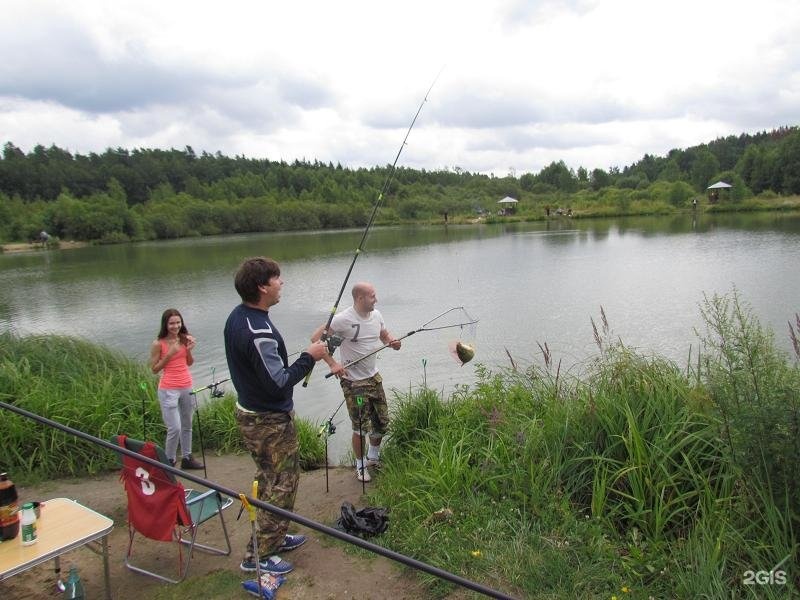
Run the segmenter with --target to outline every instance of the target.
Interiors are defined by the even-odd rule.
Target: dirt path
[[[296,568],[277,596],[278,600],[345,599],[385,599],[399,600],[425,598],[427,594],[412,574],[401,571],[398,564],[380,556],[366,557],[345,552],[341,544],[335,544],[324,535],[293,524],[289,530],[303,532],[311,538],[302,548],[286,556]],[[123,561],[127,545],[126,502],[121,483],[116,472],[97,477],[78,480],[58,480],[19,489],[20,500],[43,500],[60,497],[73,499],[113,519],[115,526],[109,540],[112,595],[117,600],[139,600],[152,597],[155,590],[165,585],[152,578],[136,574],[125,568]],[[326,492],[324,469],[302,474],[295,510],[298,514],[331,526],[339,513],[342,502],[348,500],[358,507],[362,507],[361,486],[349,468],[332,468],[329,472],[329,492]],[[230,557],[212,557],[198,551],[192,560],[189,574],[192,579],[223,568],[246,577],[239,569],[241,556],[250,534],[250,527],[245,515],[237,522],[238,502],[225,512],[233,550]],[[55,593],[53,563],[49,562],[0,583],[0,598],[7,600],[51,599]],[[208,478],[232,489],[248,491],[254,469],[249,455],[227,455],[219,457],[206,455]],[[82,548],[63,555],[61,562],[65,580],[70,566],[77,566],[89,598],[103,598],[102,559],[88,549]],[[146,540],[134,549],[140,558],[174,562],[174,545]],[[221,539],[221,529],[215,524],[209,528]],[[251,597],[242,591],[241,598]],[[466,596],[458,592],[453,598]]]

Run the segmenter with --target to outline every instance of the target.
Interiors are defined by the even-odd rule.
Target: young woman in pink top
[[[193,364],[192,350],[195,345],[195,339],[189,333],[178,310],[174,309],[166,309],[162,315],[158,337],[151,346],[150,363],[153,373],[162,372],[158,390],[158,396],[164,423],[167,428],[165,451],[170,462],[175,466],[179,439],[182,454],[181,469],[203,469],[203,464],[191,457],[193,405],[191,396],[192,378],[188,367]]]

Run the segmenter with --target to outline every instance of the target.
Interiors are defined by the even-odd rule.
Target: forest
[[[78,240],[105,243],[231,233],[360,227],[365,225],[392,165],[355,169],[317,161],[281,161],[195,152],[189,145],[182,150],[108,148],[103,154],[73,154],[54,145],[47,148],[39,144],[27,154],[10,141],[4,144],[0,166],[0,242],[31,241],[44,229],[56,240]],[[457,166],[433,170],[398,167],[385,194],[376,222],[380,224],[445,221],[466,222],[485,215],[496,219],[497,200],[509,195],[519,200],[516,218],[539,219],[552,207],[569,207],[576,217],[597,215],[662,213],[691,207],[693,199],[704,198],[707,185],[722,180],[734,186],[726,199],[729,209],[751,198],[771,200],[800,194],[800,129],[793,125],[759,133],[730,136],[685,149],[673,149],[664,156],[645,155],[640,161],[622,168],[571,169],[562,161],[554,161],[537,172],[499,176],[469,172]]]

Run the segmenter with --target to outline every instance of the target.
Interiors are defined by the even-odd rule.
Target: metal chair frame
[[[231,552],[231,545],[224,518],[223,511],[233,503],[233,499],[229,497],[224,498],[217,490],[200,491],[192,489],[185,489],[183,501],[191,519],[191,524],[183,525],[176,523],[173,532],[173,541],[178,542],[179,560],[179,578],[175,579],[156,572],[148,570],[131,562],[134,541],[137,531],[129,521],[129,542],[125,560],[127,569],[171,583],[179,583],[187,577],[192,556],[195,548],[211,554],[228,556]],[[221,548],[197,542],[197,537],[200,527],[218,515],[225,540],[225,547]],[[125,447],[136,452],[141,452],[144,442],[126,437]],[[170,465],[162,448],[155,445],[158,460],[165,465]],[[165,469],[169,484],[182,487],[173,474]],[[181,558],[181,549],[184,545],[188,547],[185,559]],[[119,446],[119,436],[114,436],[113,442]],[[142,462],[143,467],[152,466]],[[148,537],[139,531],[141,537]]]

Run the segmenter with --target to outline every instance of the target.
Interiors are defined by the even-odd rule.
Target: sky
[[[623,168],[649,154],[659,156],[721,137],[800,124],[800,11],[795,0],[495,0],[403,0],[186,1],[182,0],[0,0],[0,143],[11,142],[27,153],[37,144],[58,146],[74,153],[102,152],[108,148],[173,148],[275,160],[317,160],[354,168],[391,164],[402,147],[398,165],[431,170],[456,169],[502,176],[537,172],[554,161],[563,161],[571,168]],[[419,107],[423,106],[411,133],[407,131]]]

